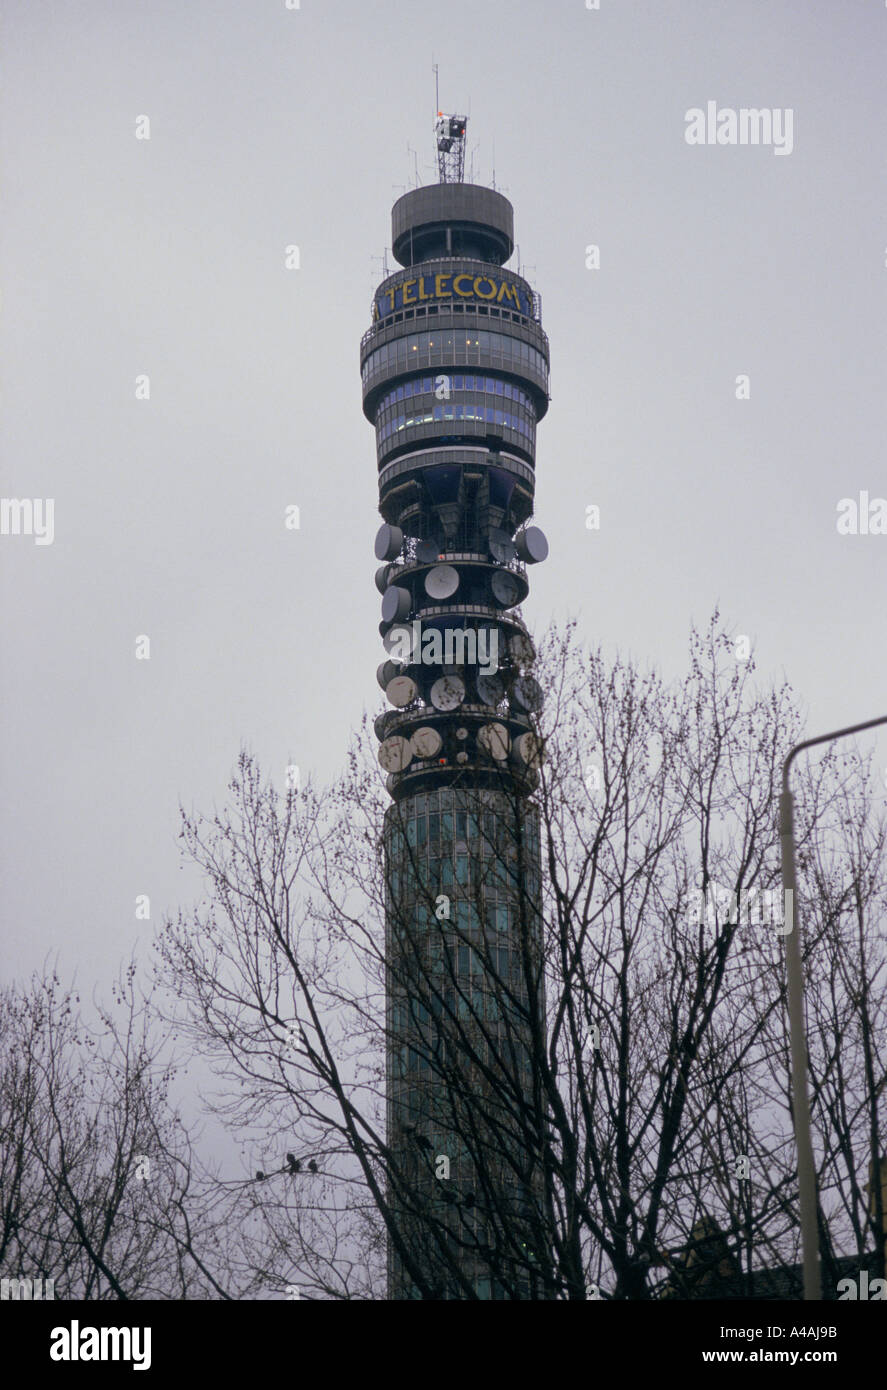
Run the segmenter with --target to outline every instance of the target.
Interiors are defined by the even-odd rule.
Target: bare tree
[[[402,1285],[421,1298],[586,1298],[593,1283],[615,1298],[645,1298],[676,1289],[677,1253],[695,1241],[697,1268],[715,1226],[723,1238],[710,1260],[745,1272],[797,1256],[797,1207],[789,1107],[783,942],[793,920],[781,902],[775,808],[782,759],[801,726],[788,688],[760,690],[715,616],[707,632],[692,634],[688,675],[671,686],[629,663],[579,651],[571,628],[552,638],[542,667],[550,704],[536,734],[546,753],[536,792],[512,795],[507,781],[437,801],[419,826],[390,805],[363,740],[332,792],[277,795],[245,754],[231,785],[231,806],[215,819],[184,817],[182,834],[212,891],[205,906],[166,925],[160,945],[161,973],[180,1003],[177,1022],[231,1083],[221,1111],[275,1174],[248,1189],[264,1221],[264,1279],[318,1297],[382,1297],[385,1243]],[[802,895],[817,906],[804,939],[809,998],[823,1002],[822,981],[832,980],[835,1008],[814,1034],[814,1114],[821,1138],[824,1234],[839,1240],[838,1209],[869,1240],[861,1193],[866,1164],[884,1142],[877,1109],[884,1084],[883,952],[873,954],[870,924],[884,886],[883,832],[868,828],[871,809],[860,773],[827,757],[802,769],[799,801]],[[835,879],[827,899],[821,866],[849,852],[846,795],[857,807],[851,893]],[[842,1068],[853,1068],[854,1105],[841,1116]],[[841,1017],[840,1062],[828,1030]],[[379,834],[387,812],[389,854]]]
[[[196,1161],[190,1137],[169,1099],[175,1068],[159,1059],[165,1042],[152,1022],[150,1003],[137,998],[134,965],[129,965],[116,988],[112,1006],[85,1022],[77,988],[64,988],[52,969],[23,989],[7,987],[0,994],[0,1267],[5,1278],[53,1280],[55,1297],[84,1300],[229,1296],[219,1278],[236,1288],[226,1257],[226,1195]]]

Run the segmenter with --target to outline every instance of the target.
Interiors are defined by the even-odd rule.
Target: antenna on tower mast
[[[435,129],[438,157],[439,181],[443,183],[455,183],[464,181],[465,139],[467,124],[467,116],[446,115],[439,111]]]
[[[465,139],[468,117],[456,115],[446,115],[439,109],[439,65],[433,62],[432,67],[435,75],[435,87],[436,113],[435,132],[438,156],[439,183],[464,182]]]
[[[480,162],[479,158],[480,142],[475,143],[472,149],[469,162],[469,183],[476,183],[476,178],[475,171],[477,168],[477,179],[480,175]]]

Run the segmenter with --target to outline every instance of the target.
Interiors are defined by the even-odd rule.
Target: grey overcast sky
[[[434,61],[439,62],[441,108],[469,114],[476,183],[495,183],[513,202],[522,265],[541,294],[552,359],[552,407],[537,436],[537,519],[552,543],[523,610],[532,628],[577,613],[585,639],[680,673],[691,620],[704,624],[716,602],[729,625],[752,639],[761,681],[787,676],[807,707],[810,734],[887,712],[884,596],[887,536],[838,534],[840,499],[887,496],[884,413],[887,228],[884,163],[887,8],[877,0],[644,0],[517,0],[303,1],[297,10],[278,0],[6,0],[2,36],[2,496],[54,499],[54,542],[2,535],[4,977],[32,970],[50,950],[85,983],[106,979],[138,940],[142,957],[160,916],[195,895],[178,863],[176,807],[219,804],[242,741],[278,779],[289,760],[324,780],[336,775],[351,728],[383,703],[373,673],[382,656],[372,543],[378,523],[373,431],[361,413],[358,349],[390,232],[390,204],[414,179],[433,182]],[[685,112],[707,104],[793,111],[793,148],[687,144]],[[150,895],[151,923],[135,920],[139,894]],[[136,400],[136,377],[150,376],[150,401]],[[300,507],[300,530],[285,529],[286,506]],[[134,658],[139,635],[150,636],[150,661]],[[600,506],[600,531],[585,528],[588,505]],[[300,247],[300,270],[284,268],[289,244]],[[136,140],[137,118],[150,117],[150,140]],[[736,399],[738,375],[749,375],[750,399]],[[600,269],[585,268],[590,244],[600,246]]]

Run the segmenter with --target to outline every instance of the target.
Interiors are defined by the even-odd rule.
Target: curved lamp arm
[[[782,855],[782,877],[786,915],[791,914],[792,927],[784,938],[786,942],[786,966],[790,1039],[792,1093],[798,1168],[800,1213],[805,1301],[822,1299],[817,1215],[816,1178],[812,1146],[809,1101],[807,1086],[807,1055],[803,1003],[803,983],[796,881],[793,817],[793,800],[789,784],[790,767],[795,757],[805,749],[887,723],[887,715],[800,742],[792,748],[784,761],[779,821]]]

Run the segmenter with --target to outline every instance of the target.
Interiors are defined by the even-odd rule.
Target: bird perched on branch
[[[301,1165],[300,1161],[296,1159],[292,1153],[286,1153],[286,1159],[290,1173],[295,1175],[300,1171]]]

